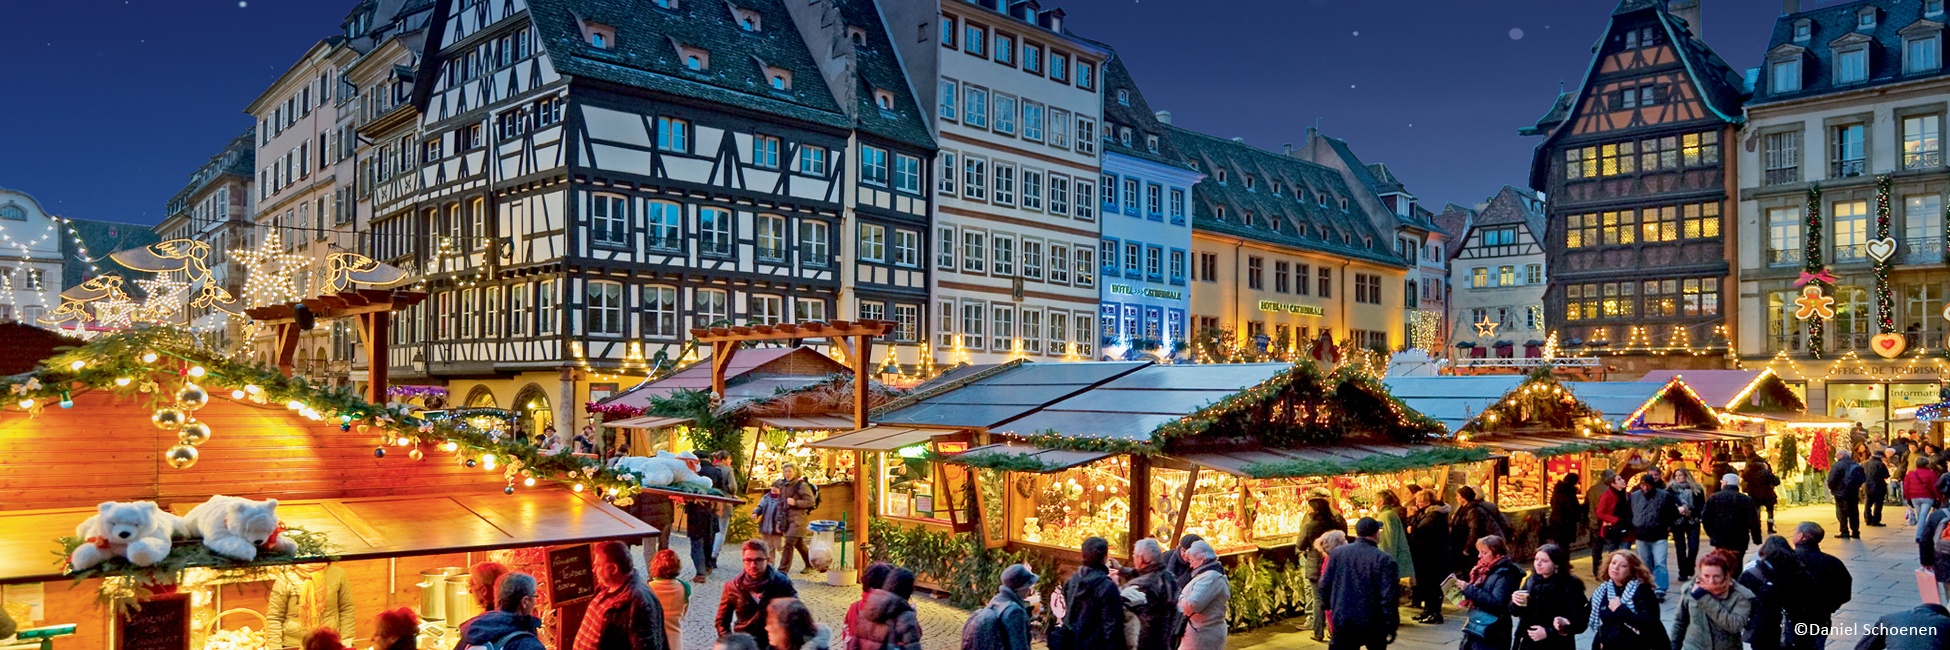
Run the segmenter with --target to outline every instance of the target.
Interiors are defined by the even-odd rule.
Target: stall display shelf
[[[1012,473],[1010,481],[1011,497],[1016,506],[1011,512],[1020,513],[1017,540],[1025,543],[1067,549],[1077,549],[1085,538],[1102,536],[1116,549],[1127,548],[1131,516],[1128,458],[1119,456],[1060,472],[1045,474]]]

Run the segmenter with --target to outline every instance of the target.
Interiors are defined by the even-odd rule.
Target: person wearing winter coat
[[[1781,483],[1769,463],[1755,452],[1747,458],[1744,470],[1739,473],[1740,484],[1744,491],[1752,500],[1755,506],[1766,510],[1766,531],[1771,535],[1775,530],[1775,509],[1778,502],[1777,486]],[[1706,477],[1709,484],[1719,479],[1729,472],[1717,472]]]
[[[1098,650],[1121,647],[1125,643],[1123,601],[1117,586],[1110,576],[1107,564],[1109,548],[1107,540],[1095,536],[1085,539],[1080,547],[1083,564],[1075,570],[1063,588],[1065,611],[1062,617],[1062,625],[1073,637],[1073,648],[1077,650]]]
[[[1591,615],[1587,622],[1594,635],[1591,650],[1671,650],[1671,643],[1661,620],[1660,606],[1654,595],[1651,574],[1632,550],[1618,550],[1611,553],[1606,564],[1606,577],[1599,582],[1590,599]]]
[[[1333,635],[1330,650],[1364,647],[1371,649],[1382,648],[1392,639],[1399,625],[1399,567],[1394,557],[1379,548],[1378,541],[1385,524],[1365,516],[1355,524],[1357,539],[1332,551],[1326,560],[1325,573],[1321,581],[1323,609],[1330,613]]]
[[[534,615],[537,582],[533,577],[523,573],[512,573],[504,576],[493,589],[495,609],[476,616],[462,623],[458,628],[459,642],[456,647],[463,648],[494,643],[503,650],[545,650],[536,632],[541,620]]]
[[[1751,591],[1735,582],[1733,560],[1729,552],[1714,551],[1701,558],[1696,569],[1696,584],[1680,597],[1678,609],[1669,634],[1676,650],[1743,650],[1742,640],[1751,616],[1754,598]]]
[[[1792,599],[1788,613],[1793,622],[1812,624],[1794,629],[1797,646],[1819,648],[1825,643],[1826,635],[1821,633],[1831,625],[1834,614],[1853,598],[1853,579],[1845,563],[1838,558],[1822,551],[1819,546],[1826,532],[1815,522],[1802,522],[1797,525],[1792,538],[1797,558],[1810,579],[1809,596]]]
[[[1226,644],[1228,605],[1231,594],[1229,581],[1211,546],[1202,540],[1193,544],[1186,552],[1187,558],[1193,567],[1193,577],[1179,595],[1177,605],[1178,613],[1185,618],[1185,630],[1177,650],[1224,650]],[[1078,646],[1085,649],[1092,646]]]
[[[1414,621],[1440,625],[1443,621],[1441,613],[1442,602],[1441,583],[1451,572],[1451,559],[1454,553],[1451,549],[1447,506],[1439,503],[1432,491],[1424,490],[1414,494],[1417,509],[1408,522],[1410,552],[1414,559],[1415,570],[1411,606],[1421,607],[1422,612]]]
[[[766,629],[769,646],[786,650],[829,650],[831,643],[831,634],[828,626],[814,622],[812,614],[805,604],[795,598],[782,598],[773,601],[768,607]]]
[[[1382,525],[1382,529],[1377,539],[1377,547],[1395,559],[1400,577],[1408,577],[1414,575],[1414,560],[1408,541],[1405,510],[1398,496],[1391,490],[1384,489],[1380,493],[1379,499],[1380,507],[1376,518]]]
[[[1663,602],[1670,586],[1669,570],[1667,566],[1668,542],[1671,526],[1679,517],[1675,503],[1663,488],[1659,479],[1652,471],[1640,476],[1639,489],[1630,493],[1631,519],[1635,550],[1648,565],[1653,573],[1657,599]]]
[[[1677,469],[1672,472],[1673,479],[1666,489],[1674,504],[1677,516],[1672,525],[1672,545],[1675,551],[1680,583],[1690,581],[1699,553],[1700,529],[1700,515],[1706,495],[1701,486],[1693,480],[1692,470]]]
[[[664,618],[660,602],[652,595],[642,574],[635,570],[628,546],[615,540],[595,543],[592,548],[593,569],[599,590],[588,604],[570,650],[670,650],[664,626]]]
[[[1175,577],[1163,566],[1161,545],[1154,539],[1146,538],[1138,541],[1132,548],[1133,568],[1124,570],[1121,592],[1124,596],[1127,613],[1125,634],[1134,642],[1128,645],[1135,650],[1170,650],[1170,639],[1175,620]],[[1134,592],[1137,598],[1130,597]]]
[[[1457,489],[1457,505],[1451,516],[1451,531],[1454,546],[1463,554],[1457,561],[1457,566],[1474,566],[1478,560],[1476,542],[1484,537],[1492,535],[1507,536],[1510,532],[1507,521],[1495,504],[1479,496],[1472,486],[1463,486]]]
[[[1837,539],[1847,539],[1858,538],[1860,534],[1861,518],[1860,512],[1861,488],[1867,481],[1866,473],[1856,461],[1850,451],[1843,449],[1836,451],[1835,463],[1831,466],[1827,479],[1827,487],[1834,499],[1838,530]]]
[[[1202,536],[1188,533],[1181,537],[1177,546],[1166,553],[1162,562],[1166,570],[1170,572],[1174,578],[1174,594],[1181,592],[1191,578],[1192,566],[1184,559],[1183,554],[1194,542],[1202,541]]]
[[[838,632],[838,646],[843,648],[847,646],[851,630],[859,617],[859,613],[864,609],[870,595],[882,586],[895,567],[887,562],[873,562],[866,568],[860,581],[861,597],[850,605],[843,617],[842,625]]]
[[[357,615],[352,593],[344,570],[334,563],[314,563],[294,566],[272,583],[266,610],[265,640],[279,640],[273,647],[300,647],[307,632],[319,627],[328,627],[337,630],[343,639],[353,639]]]
[[[1787,646],[1791,622],[1786,614],[1788,603],[1791,599],[1806,597],[1811,584],[1787,540],[1779,535],[1771,535],[1763,542],[1758,551],[1756,561],[1741,574],[1737,581],[1754,595],[1752,613],[1743,639],[1755,650],[1780,650]]]
[[[1598,520],[1597,536],[1593,538],[1594,554],[1598,554],[1601,547],[1606,554],[1613,550],[1630,548],[1633,542],[1631,521],[1632,517],[1629,495],[1626,491],[1627,479],[1622,475],[1614,474],[1608,481],[1605,491],[1599,493],[1593,508],[1594,517]],[[1594,577],[1602,580],[1602,574],[1594,567]]]
[[[1508,545],[1500,535],[1490,535],[1475,541],[1477,562],[1469,571],[1467,583],[1461,586],[1465,609],[1474,610],[1465,620],[1462,650],[1510,650],[1513,638],[1512,596],[1523,584],[1524,572],[1509,556]],[[1480,635],[1472,632],[1468,620],[1478,613],[1490,614],[1494,619]]]
[[[678,579],[682,568],[681,562],[673,549],[662,549],[657,552],[649,568],[651,575],[649,589],[659,602],[664,614],[665,634],[670,647],[683,649],[683,621],[688,611],[688,603],[692,589],[691,585]]]
[[[1003,571],[998,592],[985,607],[986,612],[978,611],[963,628],[961,646],[962,650],[1030,650],[1030,597],[1035,594],[1035,586],[1040,578],[1026,565],[1016,563]],[[981,625],[976,622],[977,617],[987,617],[990,622]]]
[[[1549,543],[1542,546],[1534,555],[1531,573],[1511,596],[1512,613],[1514,617],[1514,650],[1575,650],[1577,635],[1587,630],[1590,604],[1585,600],[1584,584],[1573,573],[1568,552],[1559,544]]]
[[[1887,499],[1890,476],[1890,470],[1885,461],[1886,454],[1878,453],[1872,455],[1864,465],[1865,481],[1864,488],[1863,517],[1865,525],[1876,527],[1885,526],[1882,520],[1884,503]]]
[[[921,650],[922,630],[918,621],[918,613],[910,602],[915,586],[915,574],[904,568],[895,568],[888,576],[882,587],[868,594],[865,603],[848,634],[844,650]]]
[[[1935,487],[1939,474],[1930,467],[1928,459],[1919,457],[1915,460],[1914,468],[1906,473],[1902,481],[1904,497],[1913,511],[1918,527],[1918,536],[1923,535],[1923,525],[1939,501],[1941,495],[1937,494]]]
[[[1950,595],[1950,540],[1943,540],[1946,526],[1950,526],[1950,508],[1937,508],[1919,525],[1919,535],[1917,539],[1919,563],[1921,567],[1932,571],[1937,581],[1940,594]],[[1950,598],[1943,598],[1944,602],[1950,602]]]
[[[1910,609],[1891,613],[1878,618],[1856,645],[1855,650],[1941,650],[1945,639],[1950,637],[1950,610],[1939,604],[1924,604]],[[1895,631],[1914,632],[1901,634]]]
[[[785,508],[784,513],[783,547],[777,549],[780,573],[791,574],[794,552],[803,560],[803,573],[813,573],[807,543],[809,532],[807,523],[817,500],[817,492],[810,482],[803,477],[796,465],[788,463],[782,466],[782,477],[775,484]]]
[[[1758,511],[1751,497],[1738,491],[1742,479],[1732,474],[1722,476],[1722,489],[1707,498],[1701,510],[1702,528],[1714,548],[1732,551],[1742,558],[1750,543],[1757,544],[1762,540]]]
[[[1302,571],[1308,582],[1307,605],[1308,616],[1313,640],[1322,641],[1325,628],[1320,595],[1324,553],[1317,548],[1316,542],[1328,532],[1337,531],[1345,532],[1345,521],[1332,512],[1327,499],[1314,496],[1305,502],[1308,512],[1300,528],[1299,543]]]
[[[758,643],[761,650],[791,650],[770,648],[766,641],[765,620],[770,602],[780,598],[796,598],[798,594],[791,580],[771,566],[771,549],[759,540],[747,540],[741,549],[742,571],[724,585],[714,622],[715,631],[721,637],[737,632],[751,635]]]
[[[1567,549],[1576,542],[1578,529],[1584,524],[1587,517],[1585,504],[1580,501],[1578,487],[1580,476],[1576,473],[1569,473],[1558,482],[1553,488],[1549,504],[1548,524],[1545,538]]]

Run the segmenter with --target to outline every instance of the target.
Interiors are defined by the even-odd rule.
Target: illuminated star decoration
[[[306,257],[284,252],[279,231],[272,227],[265,235],[256,249],[230,251],[231,257],[242,264],[246,277],[242,290],[249,305],[260,306],[276,304],[299,298],[299,291],[293,280],[293,272],[304,265]]]
[[[1489,320],[1486,314],[1481,321],[1474,323],[1479,337],[1487,338],[1497,336],[1496,332],[1501,323]]]
[[[1805,321],[1817,316],[1823,319],[1833,319],[1835,315],[1833,307],[1835,300],[1831,297],[1823,294],[1819,286],[1813,284],[1803,287],[1802,295],[1795,300],[1798,307],[1796,314],[1797,318]]]

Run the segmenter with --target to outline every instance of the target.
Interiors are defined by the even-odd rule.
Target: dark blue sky
[[[1559,86],[1578,83],[1614,0],[1043,0],[1067,10],[1072,30],[1118,47],[1154,108],[1173,111],[1175,124],[1271,149],[1304,140],[1306,127],[1318,121],[1324,133],[1347,139],[1367,162],[1386,162],[1425,203],[1474,203],[1506,184],[1523,184],[1534,140],[1514,133],[1543,114]],[[252,121],[241,110],[317,40],[335,32],[354,0],[68,0],[9,3],[0,61],[0,186],[27,191],[53,211],[70,217],[152,223],[194,170]],[[1705,0],[1706,39],[1737,68],[1756,65],[1780,5],[1772,0]]]

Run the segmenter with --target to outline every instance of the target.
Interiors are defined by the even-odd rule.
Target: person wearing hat
[[[1364,517],[1355,523],[1356,540],[1333,550],[1327,558],[1321,593],[1324,610],[1328,612],[1333,631],[1332,648],[1366,647],[1372,650],[1386,647],[1399,625],[1398,592],[1399,566],[1394,557],[1377,547],[1383,525],[1375,519]]]
[[[1741,478],[1736,474],[1726,473],[1721,478],[1722,489],[1706,499],[1700,515],[1702,527],[1714,548],[1728,550],[1741,560],[1734,565],[1738,566],[1744,563],[1744,554],[1750,544],[1760,544],[1762,539],[1759,511],[1753,499],[1740,491]]]
[[[1014,564],[1003,570],[999,590],[986,606],[972,614],[962,630],[962,647],[974,650],[1030,650],[1029,610],[1036,601],[1038,577],[1031,568],[1023,564]]]

